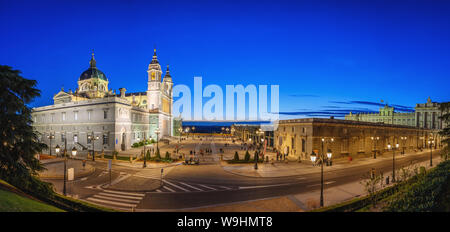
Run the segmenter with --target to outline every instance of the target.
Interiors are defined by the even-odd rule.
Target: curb
[[[39,175],[39,178],[43,179],[56,180],[60,179],[64,179],[64,175],[52,175],[54,176],[48,175],[50,176],[43,175]],[[91,175],[96,170],[95,167],[90,167],[92,168],[88,171],[80,174],[75,175],[74,178],[74,179],[81,178]]]

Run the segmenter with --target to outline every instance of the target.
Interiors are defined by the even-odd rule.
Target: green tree
[[[250,155],[248,151],[248,149],[245,154],[244,160],[247,161],[251,160],[250,159]]]
[[[237,150],[234,155],[234,160],[237,161],[239,160],[239,156]]]
[[[35,154],[40,153],[43,149],[47,148],[46,144],[38,142],[38,136],[37,132],[33,131],[32,125],[31,108],[27,106],[34,98],[40,96],[40,90],[36,89],[37,80],[30,80],[22,77],[19,70],[14,70],[8,66],[0,65],[0,125],[1,129],[0,138],[0,177],[6,180],[20,188],[39,188],[41,187],[46,188],[36,177],[38,171],[45,170],[40,162],[35,158]],[[34,184],[42,185],[36,187]]]
[[[168,160],[170,160],[170,154],[167,150],[165,154],[165,159]]]
[[[440,116],[440,120],[441,119],[445,122],[446,126],[446,127],[442,129],[439,133],[442,138],[444,139],[440,142],[442,142],[444,146],[442,150],[441,154],[445,160],[447,160],[449,156],[450,152],[450,108],[450,102],[445,102],[440,104],[440,109],[442,113],[442,116]]]

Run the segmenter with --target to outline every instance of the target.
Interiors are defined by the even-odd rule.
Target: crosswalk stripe
[[[169,188],[170,187],[164,186],[163,187],[163,188],[168,190],[172,192],[176,192],[174,190]]]
[[[202,184],[198,184],[201,186],[212,190],[218,190],[216,189]]]
[[[98,195],[102,195],[110,197],[123,198],[131,199],[135,199],[139,200],[143,198],[141,197],[134,196],[120,195],[113,194],[107,193],[102,193],[104,192],[97,194]]]
[[[134,204],[129,204],[116,202],[105,200],[98,199],[94,198],[87,198],[87,200],[95,202],[98,202],[106,204],[122,206],[127,207],[135,207],[138,205]]]
[[[156,192],[163,192],[161,190],[157,189]]]
[[[137,193],[122,192],[118,191],[108,190],[104,190],[104,192],[113,193],[125,195],[139,196],[143,196],[141,197],[145,196],[145,194]]]
[[[203,190],[188,184],[183,182],[179,182],[179,183],[189,187],[195,189],[199,191],[203,191]]]
[[[105,196],[101,195],[96,195],[93,197],[91,198],[101,198],[103,199],[117,201],[127,203],[136,203],[136,204],[140,202],[140,198],[138,201],[134,200],[125,199],[114,197]]]
[[[174,187],[175,187],[187,192],[191,192],[190,191],[184,188],[169,182],[165,180],[162,181],[173,186]]]

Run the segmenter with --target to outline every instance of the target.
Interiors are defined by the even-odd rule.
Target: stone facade
[[[56,145],[63,147],[66,139],[68,148],[76,147],[79,151],[87,149],[99,151],[104,150],[108,152],[115,150],[125,150],[130,149],[132,144],[145,139],[156,139],[156,128],[160,130],[159,138],[174,135],[172,111],[173,104],[172,91],[173,83],[168,68],[162,82],[161,79],[161,69],[155,52],[148,70],[148,87],[146,92],[126,93],[126,88],[119,88],[119,95],[108,88],[109,82],[104,73],[97,69],[93,53],[89,69],[82,73],[78,81],[78,87],[75,92],[62,90],[54,96],[54,105],[33,108],[32,116],[34,129],[40,134],[39,139],[50,146],[49,134],[54,136],[51,142],[53,152]],[[87,138],[93,134],[100,139],[94,141]]]
[[[263,138],[268,141],[267,142],[267,147],[272,148],[273,148],[274,142],[274,134],[273,125],[265,125],[239,124],[235,124],[231,126],[232,135],[244,142],[249,143],[255,143],[253,142],[258,141],[262,138]],[[257,132],[260,128],[264,133],[263,135],[259,135]]]
[[[432,130],[407,126],[378,123],[332,119],[314,118],[302,119],[280,120],[274,135],[275,143],[275,148],[283,153],[287,153],[290,159],[310,160],[310,155],[313,151],[318,152],[322,152],[322,138],[325,139],[323,150],[331,149],[333,153],[333,157],[338,157],[364,155],[372,155],[375,149],[378,155],[388,152],[387,147],[387,143],[393,145],[398,143],[400,147],[399,149],[406,152],[425,148],[427,142],[433,134]],[[441,147],[440,137],[434,133],[436,147]],[[372,137],[380,139],[373,141]]]

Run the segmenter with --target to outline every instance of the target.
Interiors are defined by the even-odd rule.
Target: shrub
[[[248,151],[248,149],[245,154],[244,160],[247,161],[251,160],[250,159],[250,155]]]
[[[165,154],[165,159],[168,160],[170,160],[170,154],[167,150]]]
[[[419,175],[416,182],[407,185],[396,194],[391,197],[386,211],[405,212],[419,212],[440,211],[443,206],[448,203],[444,202],[440,202],[450,180],[450,161],[444,161],[435,168],[431,170],[424,176]]]
[[[146,156],[147,157],[145,158],[149,160],[151,157],[150,150],[147,150]]]
[[[234,159],[232,160],[237,161],[239,160],[239,155],[237,151],[236,151],[234,155]]]

